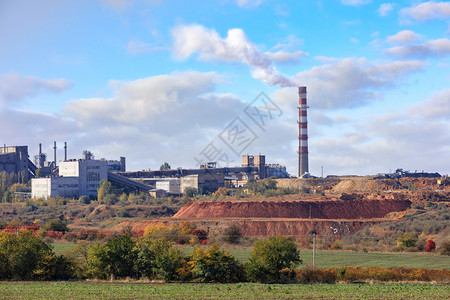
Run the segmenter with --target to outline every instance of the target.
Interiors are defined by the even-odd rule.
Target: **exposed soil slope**
[[[410,200],[361,200],[339,201],[331,201],[241,201],[187,202],[172,218],[189,219],[230,218],[297,218],[306,219],[310,218],[315,219],[366,219],[381,218],[385,217],[388,213],[405,210],[411,206]]]
[[[312,230],[316,231],[320,237],[325,237],[331,239],[339,238],[347,234],[351,234],[362,229],[364,226],[376,224],[385,221],[384,219],[372,220],[329,220],[281,219],[243,219],[191,219],[189,222],[202,229],[210,233],[213,232],[221,233],[227,227],[232,224],[237,225],[241,230],[242,236],[276,236],[280,235],[287,236],[292,236],[303,240],[309,235]],[[159,219],[161,220],[143,221],[129,221],[123,222],[111,229],[120,231],[124,228],[129,227],[136,231],[144,230],[149,224],[164,224],[169,226],[180,223],[182,220],[170,219]]]

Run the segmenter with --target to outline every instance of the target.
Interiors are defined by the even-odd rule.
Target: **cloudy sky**
[[[297,173],[298,128],[297,123],[298,86],[308,86],[310,172],[315,175],[328,174],[373,174],[392,171],[398,168],[450,174],[450,2],[408,0],[391,2],[368,0],[290,1],[256,0],[178,1],[154,0],[43,0],[39,1],[7,0],[0,3],[0,143],[10,145],[28,145],[30,156],[37,154],[39,142],[53,160],[52,144],[55,139],[59,145],[58,160],[62,157],[62,145],[67,140],[70,158],[79,158],[83,150],[90,149],[97,158],[117,159],[126,156],[128,170],[157,169],[165,160],[173,167],[194,167],[201,161],[217,160],[223,165],[238,165],[242,154],[265,154],[267,162],[284,164],[292,175]]]

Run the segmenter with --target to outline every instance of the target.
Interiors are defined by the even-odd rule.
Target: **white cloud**
[[[450,54],[450,40],[445,38],[433,40],[417,45],[400,46],[396,47],[389,48],[385,50],[387,54],[401,58],[419,58],[438,57],[442,57],[446,56]]]
[[[74,131],[80,134],[76,144],[93,146],[93,151],[103,154],[101,156],[126,155],[130,162],[130,166],[136,168],[138,163],[140,167],[148,168],[160,164],[164,161],[168,161],[174,166],[193,167],[195,163],[193,159],[225,126],[243,111],[245,103],[232,94],[214,94],[214,87],[222,81],[222,77],[213,72],[205,73],[189,71],[138,79],[129,82],[117,81],[109,82],[115,91],[111,98],[92,98],[72,100],[67,105],[63,111],[64,115],[76,121],[77,127]]]
[[[385,17],[393,10],[394,6],[392,3],[382,3],[378,9],[378,12],[380,17]]]
[[[237,5],[242,8],[251,8],[256,7],[262,4],[263,0],[236,0]]]
[[[400,13],[401,18],[406,22],[411,19],[414,20],[425,21],[435,19],[445,19],[450,18],[450,2],[443,2],[429,1],[427,2],[421,3],[411,7],[402,9]]]
[[[134,55],[152,52],[166,49],[163,47],[158,47],[151,44],[147,43],[137,40],[133,40],[128,42],[126,46],[126,50],[130,53]]]
[[[394,44],[407,44],[415,42],[421,39],[421,35],[418,34],[413,31],[409,30],[404,30],[396,34],[388,37],[387,41]]]
[[[252,67],[251,73],[254,78],[259,79],[270,85],[290,86],[294,85],[291,80],[277,71],[270,56],[258,49],[258,47],[249,41],[246,35],[242,29],[237,28],[229,30],[226,38],[221,38],[215,30],[206,28],[200,25],[189,25],[187,26],[178,26],[172,29],[172,33],[174,40],[173,50],[179,59],[186,59],[195,53],[199,53],[199,59],[206,60],[214,60],[236,62],[242,63]]]
[[[30,76],[24,76],[17,74],[4,74],[0,76],[0,103],[8,103],[17,102],[23,100],[24,98],[33,96],[42,91],[46,91],[55,93],[60,92],[69,88],[73,85],[71,82],[65,79],[42,79]]]
[[[346,58],[335,63],[331,63],[316,67],[306,71],[301,72],[294,76],[294,81],[301,85],[306,85],[313,96],[309,104],[317,109],[331,109],[347,107],[358,107],[380,98],[380,93],[384,90],[392,87],[399,83],[410,74],[418,71],[424,66],[423,62],[417,61],[391,62],[380,64],[374,64],[369,62],[363,58],[358,59],[354,58]]]
[[[297,62],[300,57],[303,56],[307,56],[307,53],[300,51],[292,52],[292,53],[281,50],[280,51],[274,52],[265,52],[265,54],[269,56],[274,62],[282,63],[286,63]]]
[[[423,170],[431,172],[448,172],[446,163],[450,158],[448,147],[450,143],[450,137],[447,132],[446,128],[450,128],[449,120],[429,118],[422,118],[417,113],[410,113],[415,107],[411,107],[407,113],[392,113],[375,116],[367,116],[359,121],[353,120],[349,123],[350,127],[339,132],[333,137],[329,133],[314,137],[310,142],[310,165],[317,175],[320,165],[324,166],[326,174],[374,174],[402,168],[409,170]]]
[[[272,48],[273,49],[281,49],[287,51],[285,50],[292,49],[296,49],[301,46],[303,45],[303,40],[292,34],[289,35]]]
[[[418,114],[431,119],[436,120],[441,118],[450,121],[450,89],[448,89],[435,94],[426,101],[420,103],[410,108],[410,114]]]
[[[123,12],[129,8],[139,3],[153,4],[157,4],[161,2],[161,0],[98,0],[101,2],[105,5],[113,8],[120,12]]]
[[[341,2],[343,5],[354,6],[364,5],[372,2],[370,1],[372,0],[341,0]]]

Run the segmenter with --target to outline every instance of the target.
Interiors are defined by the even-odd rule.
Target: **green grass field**
[[[248,283],[242,284],[197,284],[193,283],[179,284],[122,283],[96,282],[83,282],[4,282],[0,284],[0,299],[7,299],[295,299],[316,299],[320,298],[333,299],[446,299],[449,295],[449,285],[404,283],[400,284],[315,284],[311,285],[289,284],[282,285],[278,284],[269,285]]]
[[[405,267],[418,268],[441,269],[450,269],[450,256],[444,256],[432,253],[373,253],[355,252],[333,251],[316,251],[316,267],[327,268],[346,266],[357,266],[366,267],[370,266],[391,267]],[[251,249],[227,249],[230,253],[242,262],[248,261]],[[300,251],[300,256],[303,261],[303,266],[312,265],[313,256],[312,251]],[[187,255],[193,251],[193,248],[183,248],[183,252]]]
[[[327,268],[346,266],[357,266],[366,267],[370,266],[391,267],[405,267],[418,268],[441,269],[450,269],[450,256],[444,256],[433,253],[374,253],[356,252],[334,251],[316,251],[316,267]],[[242,262],[247,262],[252,249],[225,249]],[[62,253],[73,248],[76,244],[64,243],[53,244],[55,253]],[[300,255],[304,266],[312,265],[312,251],[300,251]],[[181,249],[186,256],[194,250],[190,247],[183,247]]]

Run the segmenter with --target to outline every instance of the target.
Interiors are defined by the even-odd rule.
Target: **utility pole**
[[[316,232],[314,229],[313,231],[309,231],[311,232],[309,233],[313,235],[313,269],[315,269],[315,264],[316,248]]]
[[[313,269],[315,269],[315,262],[316,246],[316,232],[313,232]]]

